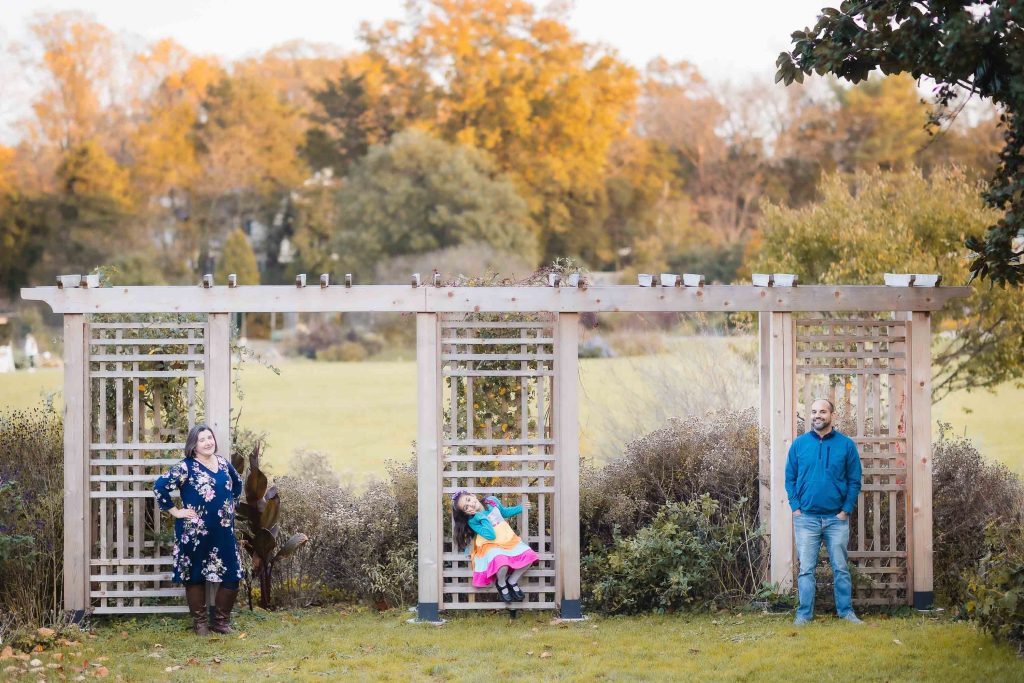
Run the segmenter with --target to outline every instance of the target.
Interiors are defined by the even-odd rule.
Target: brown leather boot
[[[233,630],[230,625],[230,618],[232,609],[235,602],[238,591],[237,589],[233,590],[219,587],[215,597],[215,605],[214,614],[211,625],[211,630],[220,634],[231,634]]]
[[[201,636],[210,636],[210,631],[207,619],[207,613],[205,593],[205,585],[186,585],[185,590],[187,604],[193,623],[193,628],[196,635]]]

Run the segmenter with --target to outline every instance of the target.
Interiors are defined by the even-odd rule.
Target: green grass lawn
[[[527,613],[514,620],[498,613],[454,614],[441,627],[406,623],[411,613],[400,611],[377,613],[354,609],[328,608],[274,613],[242,611],[235,624],[238,634],[199,640],[188,632],[185,618],[160,617],[96,621],[94,637],[34,655],[52,678],[104,674],[113,680],[140,681],[272,680],[277,681],[351,680],[379,681],[476,680],[543,680],[860,681],[1009,681],[1024,679],[1024,660],[969,624],[912,616],[902,617],[868,616],[866,626],[856,627],[826,615],[800,630],[791,625],[792,616],[750,613],[604,618],[592,617],[581,623],[559,623],[548,614]],[[28,663],[15,659],[0,660],[0,672],[9,665],[23,672]]]
[[[303,361],[282,361],[280,376],[255,363],[246,363],[240,375],[245,399],[233,403],[242,409],[241,425],[268,434],[269,446],[266,459],[273,473],[286,474],[294,451],[300,448],[322,451],[344,480],[358,484],[371,475],[382,474],[387,459],[408,460],[416,430],[415,363],[408,361],[348,363],[318,363]],[[598,460],[620,451],[624,442],[659,425],[668,415],[701,413],[709,409],[755,405],[757,389],[756,372],[741,346],[746,342],[707,338],[679,343],[671,356],[581,360],[581,449]],[[1024,421],[1012,419],[1013,409],[1024,404],[1024,390],[1007,385],[996,392],[957,393],[935,406],[933,418],[951,423],[955,435],[966,435],[978,443],[985,457],[999,460],[1024,475]],[[63,377],[60,370],[46,369],[35,373],[0,374],[0,408],[22,408],[33,405],[57,391],[57,405]]]

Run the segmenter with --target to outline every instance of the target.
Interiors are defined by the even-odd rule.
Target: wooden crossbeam
[[[622,285],[592,286],[585,289],[566,287],[412,287],[391,285],[333,286],[318,288],[270,285],[221,287],[156,286],[81,288],[34,287],[21,289],[22,299],[46,302],[55,313],[182,313],[281,312],[362,312],[375,311],[431,313],[458,312],[647,312],[726,311],[830,312],[835,311],[932,311],[941,309],[952,298],[969,296],[971,287],[943,287],[927,288],[856,285],[767,288],[744,285],[715,285],[698,288],[645,288]]]

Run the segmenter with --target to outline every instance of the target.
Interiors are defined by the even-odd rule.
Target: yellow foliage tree
[[[840,124],[845,140],[847,170],[881,168],[885,170],[902,170],[913,164],[915,157],[926,144],[929,136],[925,128],[928,118],[929,107],[922,101],[914,79],[908,73],[869,80],[840,93],[842,106]]]
[[[260,285],[260,277],[256,258],[248,237],[241,229],[236,228],[229,233],[223,247],[222,254],[217,264],[216,273],[217,282],[226,285],[229,274],[236,274],[238,285]]]
[[[364,34],[372,63],[386,63],[391,72],[404,71],[404,83],[423,104],[406,109],[429,112],[430,119],[422,121],[444,139],[488,150],[503,171],[511,172],[520,182],[547,254],[577,253],[589,259],[611,260],[610,252],[595,253],[604,208],[603,185],[609,147],[629,130],[637,89],[637,73],[610,53],[576,39],[559,14],[540,14],[533,4],[522,0],[434,0],[412,4],[408,26],[395,22]]]

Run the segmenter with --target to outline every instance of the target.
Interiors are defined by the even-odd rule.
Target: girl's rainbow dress
[[[530,566],[539,559],[537,553],[514,532],[503,515],[511,517],[521,512],[521,507],[505,508],[492,496],[483,500],[487,508],[472,517],[469,524],[477,533],[471,552],[471,559],[473,566],[473,586],[478,587],[486,587],[492,584],[499,569],[504,565],[512,570]],[[493,529],[495,538],[491,540],[486,539],[478,530],[489,526]]]

